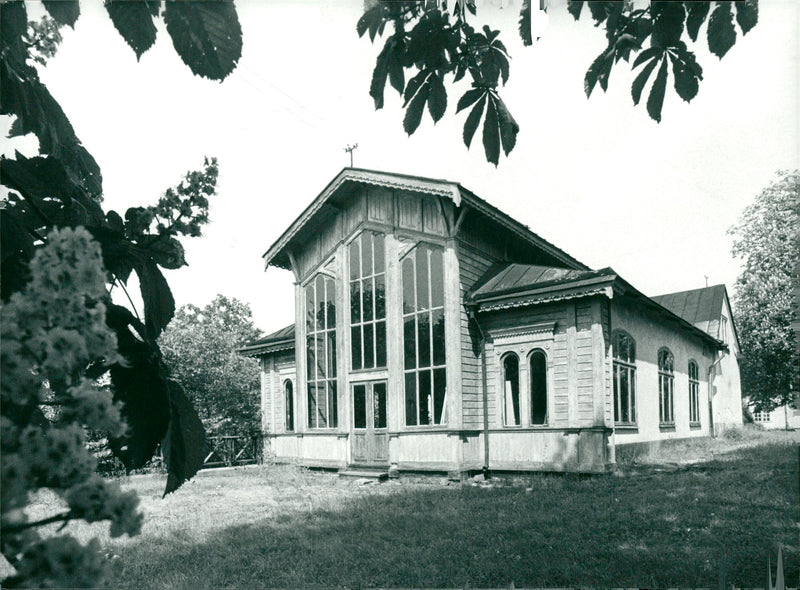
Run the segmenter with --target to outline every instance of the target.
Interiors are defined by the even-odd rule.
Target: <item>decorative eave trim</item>
[[[546,335],[552,336],[555,332],[556,322],[552,321],[549,322],[541,322],[533,324],[524,325],[508,328],[504,328],[490,331],[494,340],[502,340],[521,336]]]
[[[238,350],[238,353],[247,357],[257,357],[288,350],[293,350],[295,346],[294,340],[287,340],[270,344],[263,344],[250,347],[245,347]]]
[[[478,303],[478,311],[483,312],[503,310],[574,299],[594,296],[599,295],[603,295],[611,299],[613,296],[613,289],[610,285],[605,287],[579,292],[575,292],[529,297],[508,301],[498,301],[490,303]]]
[[[443,180],[436,180],[390,173],[350,168],[344,168],[325,188],[317,197],[280,237],[263,255],[265,269],[270,265],[288,268],[284,262],[276,262],[275,258],[281,253],[300,230],[328,201],[345,183],[352,182],[372,185],[392,189],[406,190],[450,198],[457,208],[461,203],[461,192],[458,184]]]
[[[450,198],[457,208],[461,203],[461,193],[457,184],[448,181],[427,179],[363,170],[349,169],[346,176],[337,179],[335,186],[331,188],[330,193],[334,192],[346,181],[357,182],[387,188],[412,191],[441,196]]]

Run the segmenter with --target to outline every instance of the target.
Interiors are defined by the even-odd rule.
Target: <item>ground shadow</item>
[[[114,587],[306,587],[310,586],[387,587],[506,587],[512,582],[518,587],[717,587],[721,575],[736,587],[762,587],[768,555],[775,562],[778,544],[782,545],[787,586],[795,586],[800,578],[796,529],[797,449],[785,446],[743,450],[737,458],[707,462],[705,468],[635,477],[608,476],[590,479],[535,477],[517,487],[434,486],[355,498],[337,509],[296,512],[264,520],[255,513],[251,524],[218,530],[199,543],[181,532],[159,539],[146,539],[118,548],[111,583]]]

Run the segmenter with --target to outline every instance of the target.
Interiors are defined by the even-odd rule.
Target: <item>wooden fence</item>
[[[207,438],[207,450],[203,465],[204,468],[252,464],[260,462],[262,447],[262,437],[258,434],[253,435],[235,436],[213,436]]]

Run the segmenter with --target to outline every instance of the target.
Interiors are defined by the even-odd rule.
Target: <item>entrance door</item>
[[[387,381],[373,381],[354,384],[352,388],[353,418],[352,447],[352,458],[354,463],[367,464],[379,464],[384,465],[388,463],[387,394]]]

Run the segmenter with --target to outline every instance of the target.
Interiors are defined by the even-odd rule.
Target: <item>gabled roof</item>
[[[700,338],[715,348],[723,349],[727,346],[714,336],[696,326],[674,312],[638,291],[623,279],[611,268],[596,270],[570,270],[545,266],[508,263],[496,265],[488,270],[475,289],[464,300],[479,312],[489,312],[591,296],[602,295],[612,299],[615,295],[631,298],[638,305],[658,315],[669,323]]]
[[[500,225],[511,234],[544,252],[567,268],[588,269],[585,265],[531,231],[525,226],[455,182],[387,172],[355,168],[344,168],[324,189],[264,254],[265,268],[270,265],[290,269],[289,248],[294,243],[302,243],[318,225],[337,212],[342,201],[346,199],[353,187],[359,185],[368,185],[413,192],[425,195],[449,198],[456,207],[467,206]]]
[[[250,357],[256,357],[284,350],[293,350],[295,347],[295,325],[292,324],[257,340],[249,343],[238,350],[239,354]]]
[[[724,284],[713,285],[713,286],[655,296],[651,299],[715,338],[722,339],[720,319],[723,309],[723,305],[726,301],[730,310],[730,304],[726,288]],[[738,336],[733,317],[729,318],[738,345]]]
[[[722,309],[725,293],[725,286],[721,284],[714,286],[655,296],[652,299],[699,328],[707,332],[713,336],[718,337],[718,322]],[[713,333],[710,328],[713,321],[715,329]]]

